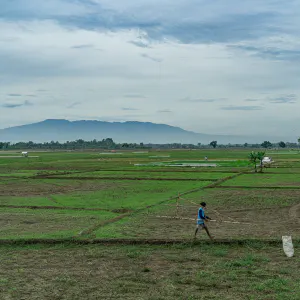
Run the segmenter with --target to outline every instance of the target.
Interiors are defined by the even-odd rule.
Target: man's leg
[[[200,231],[204,226],[204,224],[197,224],[194,237],[196,238],[197,233],[200,227]]]
[[[206,225],[205,224],[204,228],[207,234],[212,241],[213,239],[213,238],[210,234],[208,229]]]
[[[201,224],[197,224],[194,237],[196,238],[197,233],[199,230],[200,227],[200,231],[202,229],[203,225]]]
[[[199,228],[199,224],[198,226],[197,224],[194,236],[196,238],[197,233]]]

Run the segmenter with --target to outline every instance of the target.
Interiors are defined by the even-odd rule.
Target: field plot
[[[40,206],[49,203],[47,205],[86,208],[96,208],[115,209],[119,208],[138,209],[148,206],[177,195],[179,191],[182,192],[203,187],[211,183],[208,181],[169,182],[170,181],[149,181],[145,180],[137,184],[133,181],[129,180],[111,180],[107,181],[103,180],[99,181],[85,180],[47,180],[32,180],[29,182],[22,180],[13,181],[6,184],[1,191],[0,205],[16,205],[29,203]]]
[[[266,174],[270,174],[274,173],[279,174],[300,174],[300,168],[298,167],[273,167],[265,169],[264,168],[264,173]]]
[[[0,201],[0,206],[5,210],[1,212],[1,220],[5,225],[0,232],[1,238],[19,239],[25,237],[70,238],[79,233],[80,229],[84,230],[95,225],[104,220],[110,219],[114,220],[118,215],[115,214],[127,213],[150,206],[174,196],[180,191],[182,192],[193,189],[202,187],[211,183],[205,181],[195,182],[157,182],[145,180],[137,185],[132,181],[128,181],[124,180],[120,181],[114,180],[105,181],[75,180],[59,181],[59,180],[40,179],[28,180],[20,179],[12,181],[6,180],[2,185]]]
[[[15,247],[4,246],[0,247],[1,261],[1,267],[0,272],[1,284],[0,288],[3,299],[51,299],[55,300],[62,299],[70,300],[77,299],[145,299],[153,300],[162,299],[168,300],[179,299],[207,299],[242,300],[246,299],[269,300],[278,300],[282,299],[295,300],[300,299],[299,272],[300,263],[298,258],[289,260],[282,255],[278,248],[253,243],[246,246],[206,245],[150,246],[103,246],[99,245],[81,246],[70,246],[66,245],[53,247],[39,245],[23,247]]]
[[[151,171],[153,172],[141,171],[136,172],[124,171],[97,171],[93,172],[89,172],[70,174],[65,175],[60,177],[63,178],[108,178],[139,179],[172,179],[176,180],[177,179],[186,180],[190,179],[199,180],[215,180],[226,177],[234,175],[234,173],[220,173],[198,172],[158,172]]]
[[[20,196],[24,197],[35,196],[40,196],[42,195],[49,196],[52,194],[65,194],[76,191],[81,191],[100,190],[106,187],[112,187],[113,183],[102,182],[96,181],[97,182],[90,181],[72,180],[66,181],[43,179],[15,179],[11,180],[8,178],[1,179],[1,185],[0,196]],[[0,202],[1,204],[1,197]]]
[[[262,240],[275,239],[280,240],[282,235],[291,235],[295,238],[300,238],[300,215],[299,194],[298,190],[290,190],[286,191],[270,190],[226,189],[207,189],[184,196],[179,202],[177,208],[175,200],[170,201],[154,208],[124,219],[118,223],[110,224],[96,231],[96,237],[109,236],[129,238],[155,238],[160,237],[166,239],[192,239],[195,228],[198,207],[200,202],[205,201],[210,204],[207,210],[208,215],[215,220],[208,224],[212,234],[219,239],[248,239],[257,238]],[[200,235],[199,239],[208,239],[204,231]]]
[[[222,184],[222,186],[231,186],[252,187],[296,187],[294,188],[300,187],[300,174],[246,174],[227,181]]]
[[[1,219],[0,220],[0,239],[13,239],[17,237],[18,239],[35,238],[69,238],[77,235],[84,229],[95,224],[95,223],[116,217],[115,213],[104,211],[99,212],[91,211],[57,210],[47,209],[49,210],[35,209],[36,210],[28,209],[19,209],[0,208]]]

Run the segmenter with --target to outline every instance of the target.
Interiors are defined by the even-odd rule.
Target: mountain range
[[[273,142],[277,142],[281,140],[279,137],[274,138],[270,137],[266,138],[262,137],[250,136],[218,135],[213,135],[188,131],[181,128],[163,124],[157,124],[149,122],[139,122],[135,121],[121,122],[110,122],[86,120],[74,121],[70,121],[62,119],[48,119],[41,122],[8,128],[0,130],[0,140],[8,142],[32,141],[35,142],[48,142],[53,140],[61,142],[82,139],[87,140],[111,138],[118,143],[128,142],[131,143],[178,143],[207,144],[214,140],[218,141],[219,144],[253,143],[260,143],[266,140]],[[285,137],[284,141],[293,141],[294,139]]]

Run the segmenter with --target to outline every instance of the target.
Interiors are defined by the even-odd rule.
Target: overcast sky
[[[110,121],[147,121],[172,125],[197,132],[212,134],[251,134],[290,135],[292,131],[299,136],[300,86],[300,0],[134,0],[0,0],[0,128],[36,122],[52,118],[75,120],[88,119]]]

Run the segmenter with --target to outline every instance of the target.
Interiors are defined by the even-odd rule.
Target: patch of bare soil
[[[7,205],[0,205],[0,208],[13,208],[17,209],[24,208],[22,209],[43,210],[65,210],[84,211],[110,211],[115,213],[119,213],[130,212],[130,210],[122,209],[117,209],[111,210],[100,208],[80,208],[76,207],[60,206],[29,206]]]
[[[68,183],[62,184],[51,183],[43,181],[39,182],[34,180],[19,180],[17,181],[7,181],[5,184],[1,185],[0,196],[34,196],[54,194],[61,194],[73,192],[78,191],[92,191],[121,186],[121,185],[115,182],[110,184],[111,183],[105,183],[98,181],[82,181],[78,180],[69,184]]]
[[[299,189],[264,189],[264,188],[257,190],[256,189],[232,188],[223,189],[222,190],[223,186],[221,186],[216,189],[209,190],[209,193],[206,194],[205,197],[208,201],[214,201],[214,203],[219,202],[221,207],[228,202],[239,202],[241,206],[249,206],[249,201],[252,207],[252,202],[255,201],[254,204],[260,201],[271,200],[280,200],[283,202],[289,201],[298,202],[299,200]],[[275,205],[273,204],[270,202],[271,205]]]
[[[291,207],[279,207],[267,208],[260,210],[259,208],[246,210],[232,210],[218,209],[211,205],[208,211],[208,215],[216,222],[208,222],[207,225],[212,235],[217,239],[249,239],[253,238],[265,240],[270,239],[281,239],[281,235],[291,235],[296,238],[300,238],[300,228],[299,223],[289,217],[289,212]],[[188,238],[192,239],[196,226],[196,222],[197,208],[187,207],[179,210],[178,219],[160,218],[160,216],[176,216],[176,209],[170,210],[166,213],[151,213],[142,217],[134,219],[123,226],[122,233],[128,237],[132,236],[142,238],[158,238],[173,239]],[[209,239],[203,229],[199,234],[199,239]]]
[[[76,216],[52,214],[40,214],[32,213],[34,214],[26,213],[13,213],[15,212],[3,213],[2,211],[0,218],[0,228],[1,237],[5,239],[5,236],[23,236],[27,234],[32,235],[36,234],[39,235],[47,234],[56,233],[62,232],[70,230],[80,231],[80,229],[94,224],[97,219],[93,216]]]

